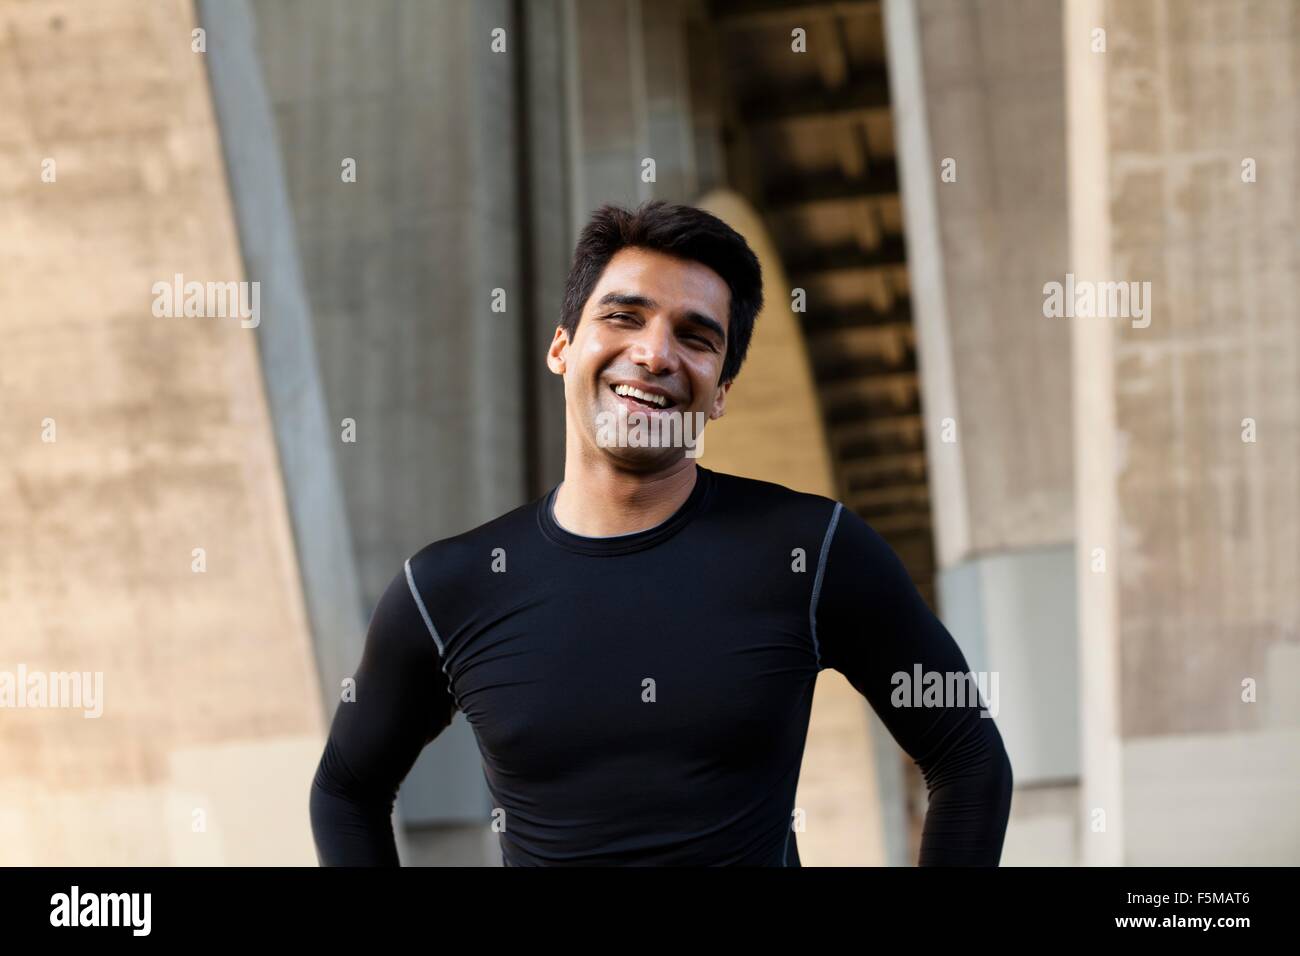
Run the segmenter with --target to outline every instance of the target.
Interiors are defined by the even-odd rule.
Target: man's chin
[[[670,447],[641,447],[612,444],[602,444],[599,437],[595,437],[594,443],[598,451],[612,462],[625,469],[639,471],[654,471],[675,463],[683,457],[685,449]]]
[[[622,467],[634,467],[638,469],[655,469],[676,463],[684,457],[696,458],[703,450],[703,428],[708,418],[702,413],[674,409],[661,410],[631,411],[615,402],[614,406],[599,404],[592,418],[593,428],[590,434],[592,444]]]

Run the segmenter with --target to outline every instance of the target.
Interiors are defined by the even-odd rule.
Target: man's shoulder
[[[833,516],[838,504],[836,500],[819,493],[798,490],[773,481],[722,472],[712,471],[719,492],[717,496],[723,507],[736,510],[754,518],[761,516],[768,518],[784,517],[824,524]]]
[[[407,558],[406,563],[418,583],[433,583],[435,578],[454,576],[459,569],[470,567],[488,567],[496,550],[501,549],[502,555],[523,534],[530,533],[536,526],[536,512],[540,499],[534,499],[498,516],[466,530],[429,542]]]

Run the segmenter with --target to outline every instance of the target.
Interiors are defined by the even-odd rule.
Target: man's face
[[[613,447],[598,440],[600,427],[623,413],[635,424],[635,416],[689,415],[692,426],[701,412],[708,420],[721,417],[729,384],[718,384],[726,353],[731,292],[722,278],[703,264],[632,246],[613,255],[585,304],[572,343],[560,327],[548,353],[548,367],[564,377],[567,417],[585,444],[627,465],[646,469],[663,467],[683,457],[683,447]],[[617,394],[630,386],[659,399]]]

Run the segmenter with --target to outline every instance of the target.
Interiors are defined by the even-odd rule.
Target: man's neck
[[[685,457],[660,471],[637,473],[619,469],[604,461],[575,461],[572,455],[566,459],[565,476],[555,495],[554,514],[559,525],[574,534],[590,537],[605,537],[631,533],[651,528],[670,518],[689,498],[697,479],[697,467],[694,459]]]

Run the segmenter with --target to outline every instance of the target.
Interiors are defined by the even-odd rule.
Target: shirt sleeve
[[[354,700],[345,695],[338,706],[310,789],[309,811],[318,860],[322,866],[395,866],[399,863],[391,821],[397,790],[424,747],[452,721],[456,708],[435,640],[404,568],[391,581],[372,614],[359,667],[355,673]]]
[[[967,662],[953,638],[928,607],[893,550],[864,520],[838,504],[826,535],[817,579],[814,585],[813,636],[820,667],[837,669],[867,700],[900,746],[921,768],[929,795],[918,865],[998,865],[1011,805],[1012,768],[992,716],[981,716],[982,703],[975,694],[952,695],[935,706],[916,706],[912,694],[896,692],[914,682],[917,672],[948,674],[970,674]]]

